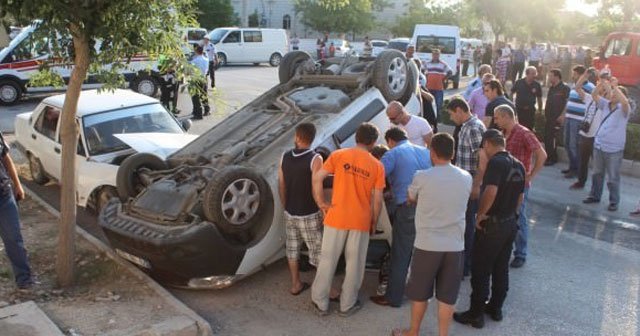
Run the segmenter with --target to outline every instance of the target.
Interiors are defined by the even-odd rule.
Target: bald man
[[[429,147],[433,135],[433,131],[427,120],[418,116],[409,114],[401,103],[392,100],[387,107],[386,113],[389,120],[392,124],[398,126],[406,132],[410,142],[416,145],[424,147]]]

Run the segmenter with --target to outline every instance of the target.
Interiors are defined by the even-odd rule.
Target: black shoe
[[[488,305],[486,306],[485,307],[485,313],[490,316],[491,319],[497,322],[502,321],[503,319],[502,309],[496,309],[492,308]]]
[[[599,203],[600,201],[600,200],[590,196],[588,197],[582,201],[585,204]]]
[[[607,209],[609,211],[617,211],[618,209],[618,205],[614,203],[613,203],[609,204],[609,205]]]
[[[484,327],[484,318],[482,314],[475,316],[469,311],[463,312],[457,312],[453,314],[453,318],[456,322],[467,325],[471,325],[472,327],[480,329]]]
[[[194,116],[189,119],[194,120],[201,120],[204,118],[202,117],[198,117]]]
[[[520,257],[515,257],[511,263],[510,262],[510,267],[515,268],[520,268],[524,265],[526,261],[524,258]]]

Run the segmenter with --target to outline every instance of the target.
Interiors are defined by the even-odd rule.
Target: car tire
[[[227,59],[226,55],[222,53],[218,53],[217,56],[217,66],[218,68],[227,65]]]
[[[148,74],[141,73],[133,80],[131,86],[132,90],[141,94],[152,97],[156,96],[159,88],[158,81]]]
[[[3,79],[5,80],[0,80],[0,105],[6,106],[14,104],[19,101],[23,94],[23,90],[20,84],[13,80],[7,79]]]
[[[400,52],[396,50],[385,50],[374,60],[373,69],[372,83],[382,94],[387,101],[398,101],[406,95],[407,91],[412,92],[415,90],[415,80],[410,80],[410,71],[405,56]]]
[[[118,195],[122,202],[126,202],[130,197],[135,197],[141,192],[144,187],[143,181],[141,181],[138,175],[138,171],[144,168],[155,171],[162,170],[166,170],[168,167],[166,162],[155,155],[148,153],[137,153],[130,156],[124,160],[118,169],[116,179],[116,186]]]
[[[400,99],[398,99],[399,102],[404,105],[408,103],[411,98],[417,93],[416,86],[417,84],[418,86],[419,71],[416,67],[409,65],[408,64],[407,79],[410,83],[414,83],[415,84],[409,86],[413,88],[412,90],[405,90],[405,92]]]
[[[279,66],[282,61],[283,58],[281,54],[277,53],[273,53],[270,57],[269,59],[269,63],[272,67],[276,67]]]
[[[273,212],[273,199],[269,185],[263,177],[252,169],[240,166],[229,166],[217,172],[208,183],[203,194],[202,207],[206,219],[215,224],[220,231],[224,234],[239,237],[245,242],[252,239],[251,232],[265,224],[270,224],[272,220],[268,214]]]
[[[103,186],[96,192],[94,200],[94,210],[96,214],[100,214],[102,210],[108,203],[111,199],[115,197],[119,197],[118,191],[115,187],[111,186]]]
[[[50,180],[40,161],[35,155],[29,153],[28,157],[29,165],[31,176],[34,182],[40,185],[46,184]]]
[[[307,61],[312,59],[310,54],[306,52],[302,51],[291,51],[284,56],[281,61],[279,66],[278,73],[280,85],[286,83],[295,76],[297,68],[303,63]]]

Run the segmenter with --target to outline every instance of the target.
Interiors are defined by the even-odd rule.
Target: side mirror
[[[185,132],[186,132],[190,129],[192,125],[192,121],[190,119],[186,118],[181,120],[181,125]]]

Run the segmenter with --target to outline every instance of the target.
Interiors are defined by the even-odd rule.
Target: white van
[[[218,61],[220,66],[233,63],[252,63],[256,65],[267,62],[271,65],[275,67],[279,65],[282,58],[289,49],[289,44],[286,31],[281,29],[242,28],[234,27],[227,27],[223,28],[217,28],[209,33],[210,41],[215,44],[218,55]]]
[[[0,50],[0,105],[8,105],[16,103],[24,94],[33,93],[43,93],[61,91],[67,87],[60,88],[50,87],[28,87],[27,85],[31,77],[36,73],[43,64],[48,63],[50,69],[61,76],[66,83],[70,77],[73,66],[53,61],[49,38],[33,34],[39,25],[37,21],[22,30],[16,37],[12,39],[8,46]],[[134,91],[150,96],[155,95],[159,88],[160,79],[157,75],[157,61],[152,61],[146,56],[136,56],[131,59],[126,69],[122,69],[121,73]],[[97,88],[103,85],[90,73],[82,88],[86,89]]]
[[[440,59],[449,65],[450,68],[454,71],[454,75],[450,78],[453,82],[453,87],[458,88],[459,81],[461,48],[459,48],[460,42],[460,30],[458,26],[419,24],[415,26],[413,37],[411,40],[416,49],[415,55],[423,61],[428,61],[432,59],[431,50],[436,48],[441,50]]]

